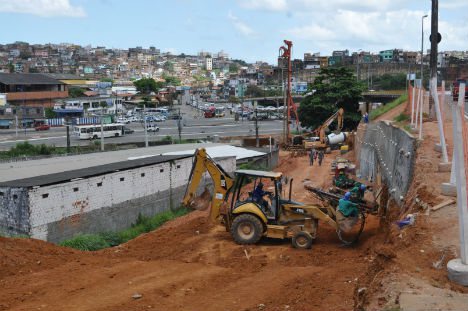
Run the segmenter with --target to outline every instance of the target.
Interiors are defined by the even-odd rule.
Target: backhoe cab
[[[198,149],[195,153],[195,158],[186,193],[182,203],[189,207],[195,198],[196,191],[205,172],[209,173],[213,181],[214,190],[211,204],[210,217],[214,222],[222,223],[238,244],[256,244],[263,236],[278,239],[292,238],[292,245],[297,248],[310,248],[317,232],[318,220],[325,221],[339,231],[340,227],[337,221],[337,213],[333,207],[323,208],[313,205],[306,205],[291,200],[292,178],[289,183],[289,198],[283,198],[283,187],[288,179],[283,178],[283,173],[251,170],[235,170],[235,179],[230,176],[208,156],[205,149]],[[349,244],[356,241],[362,230],[362,226],[359,231],[346,238]]]

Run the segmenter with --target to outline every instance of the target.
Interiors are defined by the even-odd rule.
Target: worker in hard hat
[[[362,201],[364,198],[364,194],[367,188],[365,184],[362,184],[357,182],[353,188],[350,191],[353,199]]]
[[[354,217],[358,216],[359,212],[358,207],[359,205],[355,203],[351,202],[351,194],[350,192],[346,192],[343,198],[339,200],[338,209],[345,217]]]

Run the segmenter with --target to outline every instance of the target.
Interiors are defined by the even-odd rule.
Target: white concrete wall
[[[75,222],[78,227],[81,215],[99,209],[122,203],[128,202],[129,208],[138,208],[131,205],[133,200],[156,194],[174,188],[182,187],[187,184],[192,165],[192,157],[174,161],[172,165],[168,162],[140,168],[111,173],[104,175],[48,186],[30,189],[29,194],[30,224],[30,236],[37,239],[48,240],[48,224],[59,222],[64,219],[68,220],[64,225],[71,225]],[[236,168],[236,161],[234,157],[216,160],[229,173],[234,172]]]
[[[172,168],[169,162],[104,175],[55,185],[31,189],[29,193],[31,236],[40,239],[47,240],[47,223],[56,222],[68,217],[76,216],[79,221],[79,215],[97,209],[143,197],[163,191],[185,185],[192,165],[192,158],[187,158],[174,161]],[[102,182],[102,186],[97,185]]]

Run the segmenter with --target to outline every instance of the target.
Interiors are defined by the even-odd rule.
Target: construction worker
[[[316,153],[315,149],[311,149],[310,153],[309,154],[309,162],[310,166],[313,166],[315,154]]]
[[[364,194],[367,188],[365,184],[362,184],[358,182],[356,182],[354,186],[350,191],[352,195],[353,198],[358,200],[362,201],[364,197]]]
[[[319,166],[321,166],[324,156],[324,154],[323,150],[321,150],[318,152],[318,156]]]
[[[266,195],[271,194],[271,192],[265,191],[263,189],[264,186],[262,182],[259,182],[257,186],[254,190],[252,194],[253,200],[261,206],[266,209],[270,208],[268,202],[262,198]]]
[[[364,123],[366,123],[366,125],[369,121],[369,116],[367,112],[365,112],[363,116]]]
[[[354,203],[350,201],[351,196],[351,192],[346,192],[343,198],[339,200],[338,209],[345,217],[354,217],[358,216],[359,212],[358,208],[358,204]]]

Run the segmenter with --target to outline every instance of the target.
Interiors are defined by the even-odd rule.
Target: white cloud
[[[439,9],[457,9],[465,7],[468,7],[468,1],[464,0],[444,0],[439,3]]]
[[[291,36],[295,38],[309,40],[319,40],[328,41],[336,39],[336,35],[334,31],[321,26],[316,24],[309,25],[300,27],[296,27],[286,31],[286,34]]]
[[[414,50],[418,50],[421,38],[421,21],[422,11],[399,10],[383,12],[362,12],[346,10],[339,10],[331,14],[313,14],[309,20],[313,21],[301,27],[290,28],[283,33],[293,40],[299,41],[304,40],[310,41],[314,47],[334,46],[334,49],[347,48],[354,51],[361,49],[375,52],[389,48],[400,48]],[[429,29],[426,25],[426,34]],[[428,19],[424,22],[429,23]]]
[[[243,7],[249,9],[257,9],[275,11],[279,11],[286,10],[287,6],[286,0],[239,0],[239,4]]]
[[[68,16],[69,17],[82,17],[86,16],[86,12],[82,7],[78,6],[73,6],[69,0],[0,0],[0,12],[17,13],[31,14],[43,17]]]
[[[353,10],[368,11],[386,11],[390,9],[394,9],[399,7],[407,0],[359,0],[309,0],[237,0],[241,7],[248,9],[271,11],[290,11],[294,12],[315,11],[315,12],[322,11]],[[450,0],[453,1],[461,1],[459,0]]]
[[[255,34],[254,30],[251,28],[237,17],[232,14],[232,12],[229,12],[228,14],[228,18],[232,23],[235,28],[242,34],[246,36],[251,36]]]

